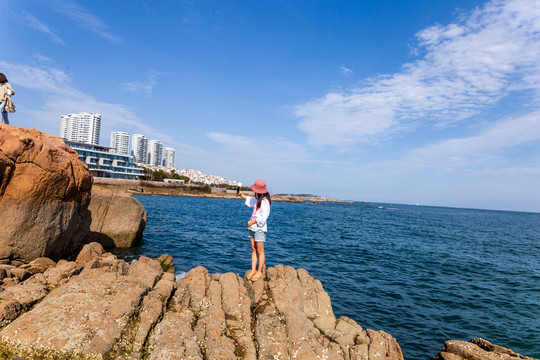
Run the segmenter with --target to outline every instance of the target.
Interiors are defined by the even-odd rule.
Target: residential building
[[[90,144],[99,144],[101,118],[101,114],[97,114],[84,112],[77,114],[62,115],[61,120],[60,137],[70,141],[72,141]]]
[[[98,177],[115,178],[137,180],[142,174],[142,168],[136,167],[130,155],[111,152],[112,148],[104,146],[79,142],[67,141],[65,142],[78,153],[80,160],[86,164],[94,177]]]
[[[116,131],[111,133],[111,139],[110,143],[111,151],[118,154],[122,154],[129,155],[129,148],[130,136],[129,134],[125,132]]]
[[[147,164],[148,162],[148,140],[144,135],[140,134],[134,134],[132,137],[132,154],[136,163],[140,163]]]
[[[176,179],[170,179],[167,178],[163,180],[165,181],[163,182],[170,183],[184,184],[185,182],[184,180]]]
[[[175,149],[170,147],[165,147],[163,153],[163,166],[167,168],[170,167],[174,168],[175,166]]]
[[[162,161],[162,151],[163,147],[161,142],[157,140],[150,140],[148,143],[148,159],[147,164],[157,166],[161,165]]]

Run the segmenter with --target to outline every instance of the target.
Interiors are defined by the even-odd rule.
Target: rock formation
[[[447,341],[444,346],[444,349],[436,356],[431,360],[534,360],[534,359],[518,354],[511,350],[491,343],[483,339],[475,338],[469,342],[453,340]]]
[[[90,217],[87,209],[92,183],[92,177],[86,166],[79,159],[77,153],[65,144],[63,140],[40,132],[34,129],[27,129],[0,124],[0,218],[2,222],[0,229],[0,262],[4,260],[28,262],[39,257],[58,259],[62,256],[68,256],[79,250],[89,231]]]
[[[232,273],[210,275],[204,267],[198,267],[190,271],[185,278],[175,281],[173,274],[163,272],[159,262],[143,257],[129,264],[104,251],[98,243],[92,243],[84,247],[75,262],[61,261],[15,285],[6,285],[0,293],[0,320],[5,326],[0,333],[0,358],[26,357],[39,355],[65,359],[67,354],[77,354],[77,359],[103,358],[118,359],[204,359],[212,360],[241,359],[303,359],[392,360],[403,359],[400,348],[394,338],[382,331],[365,330],[353,320],[343,317],[335,319],[329,298],[320,283],[303,270],[279,265],[266,271],[264,278],[252,283]]]
[[[130,247],[141,238],[146,224],[146,211],[140,202],[129,195],[121,194],[111,192],[109,193],[92,193],[90,204],[88,208],[91,213],[90,237],[90,241],[101,243],[105,248],[122,247]]]

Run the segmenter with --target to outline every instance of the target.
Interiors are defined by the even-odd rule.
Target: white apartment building
[[[163,153],[163,166],[166,167],[175,167],[175,149],[170,147],[165,147]]]
[[[144,135],[140,134],[134,134],[132,137],[132,154],[136,163],[141,163],[148,164],[148,139]]]
[[[79,154],[79,159],[85,163],[94,177],[116,178],[136,180],[143,175],[142,169],[135,166],[130,155],[127,155],[111,152],[112,149],[106,146],[66,141],[66,144],[75,150]]]
[[[70,141],[78,142],[97,145],[99,144],[101,118],[101,114],[97,114],[84,112],[77,114],[62,115],[61,120],[60,137]]]
[[[111,139],[110,143],[111,151],[117,154],[120,154],[129,155],[129,150],[130,136],[129,134],[125,132],[116,131],[111,133]]]
[[[161,165],[162,161],[162,151],[163,147],[161,142],[157,140],[150,140],[148,143],[148,160],[147,164],[157,166]]]

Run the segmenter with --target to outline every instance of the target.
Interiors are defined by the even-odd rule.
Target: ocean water
[[[272,203],[266,247],[267,266],[282,264],[305,269],[322,283],[331,298],[335,315],[351,317],[364,328],[386,331],[396,338],[403,351],[405,359],[430,359],[440,351],[445,341],[450,339],[463,340],[480,337],[530,357],[540,358],[540,214],[387,204],[291,203]],[[242,274],[250,268],[250,247],[245,224],[251,213],[241,200],[158,196],[136,196],[146,208],[148,220],[141,246],[115,252],[128,260],[142,254],[153,257],[166,253],[174,257],[177,274],[181,275],[198,265],[204,266],[212,273],[234,272]]]

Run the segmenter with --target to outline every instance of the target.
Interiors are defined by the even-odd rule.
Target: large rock
[[[304,270],[279,265],[268,270],[266,277],[253,283],[231,273],[210,275],[204,267],[198,267],[190,271],[183,280],[179,281],[169,309],[148,340],[149,359],[206,359],[210,360],[227,359],[282,359],[383,360],[403,360],[402,353],[394,338],[381,331],[365,330],[353,320],[343,317],[336,319],[333,313],[330,301],[320,282],[312,277]]]
[[[90,227],[90,241],[101,243],[105,248],[124,247],[130,247],[137,241],[141,239],[146,223],[146,212],[143,206],[138,200],[128,195],[112,193],[93,193],[91,197],[89,208],[92,220]]]
[[[365,330],[353,320],[343,317],[335,319],[330,301],[320,282],[309,275],[305,270],[282,266],[268,269],[265,278],[252,283],[233,273],[211,274],[202,266],[191,270],[186,277],[175,282],[173,274],[163,272],[158,261],[143,257],[129,264],[100,249],[98,243],[85,246],[76,263],[85,268],[64,284],[51,288],[47,274],[67,266],[62,261],[45,272],[13,287],[0,303],[0,324],[6,325],[0,333],[0,354],[30,358],[44,349],[55,354],[56,358],[68,358],[69,354],[117,359],[258,360],[272,359],[385,360],[404,360],[400,348],[395,339],[382,331]],[[33,302],[43,296],[44,289],[52,291],[31,308]]]
[[[37,290],[48,289],[53,290],[29,311],[25,312],[1,330],[0,337],[5,343],[9,342],[17,346],[22,357],[43,349],[49,349],[66,354],[99,355],[118,358],[131,353],[135,339],[145,339],[152,326],[160,317],[174,287],[174,277],[164,277],[159,262],[143,257],[135,261],[130,265],[108,253],[99,254],[95,253],[94,257],[85,263],[83,271],[78,275],[72,276],[69,281],[56,288],[47,287],[47,277],[43,275],[32,283],[33,287],[18,285],[0,293],[7,304],[3,321],[8,322],[17,310],[17,302],[23,307],[29,308],[21,300],[29,302],[42,293]],[[144,337],[136,332],[141,327],[146,333]],[[140,319],[144,319],[144,326],[140,326]],[[56,266],[66,266],[66,262]],[[0,355],[3,350],[0,344]]]
[[[536,360],[531,358],[521,355],[509,349],[496,345],[492,344],[488,341],[480,338],[475,338],[469,342],[463,341],[451,340],[446,342],[442,351],[431,360]]]
[[[0,259],[27,262],[40,257],[47,257],[56,260],[64,256],[69,256],[79,250],[89,232],[90,218],[87,210],[92,183],[92,177],[86,165],[81,162],[76,152],[66,145],[63,140],[40,132],[34,129],[27,129],[0,124],[0,218],[2,222],[0,229]]]

